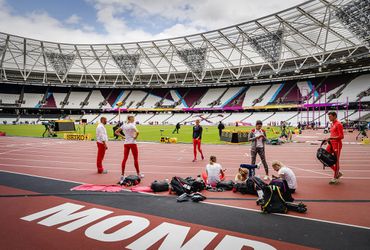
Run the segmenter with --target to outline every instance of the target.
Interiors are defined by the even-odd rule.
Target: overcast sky
[[[223,27],[243,22],[267,15],[293,6],[304,2],[304,0],[0,0],[0,31],[7,33],[43,40],[73,43],[115,43],[166,38],[191,34]]]

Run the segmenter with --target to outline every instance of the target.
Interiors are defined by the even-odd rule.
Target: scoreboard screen
[[[73,121],[57,121],[56,120],[55,125],[54,131],[75,131],[75,125]]]

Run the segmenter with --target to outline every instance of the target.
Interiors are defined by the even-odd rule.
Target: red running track
[[[331,169],[323,170],[321,165],[316,159],[315,154],[318,147],[317,140],[324,137],[321,132],[309,131],[295,139],[299,141],[313,141],[304,143],[292,143],[279,146],[267,146],[266,150],[267,160],[269,164],[274,160],[280,160],[295,171],[298,181],[298,188],[294,198],[308,200],[346,200],[346,202],[307,202],[308,210],[307,214],[290,213],[290,216],[296,216],[366,227],[370,227],[370,207],[368,202],[355,202],[355,200],[370,200],[369,186],[370,182],[370,146],[366,145],[354,144],[355,134],[346,134],[341,159],[341,167],[344,177],[338,185],[329,185],[328,182],[332,176]],[[104,165],[109,172],[105,175],[97,175],[95,166],[97,148],[95,142],[83,142],[67,141],[56,139],[47,139],[12,137],[0,137],[0,170],[18,173],[22,173],[83,183],[102,184],[115,184],[120,176],[120,164],[123,153],[123,142],[109,142],[109,148],[106,154]],[[198,175],[204,170],[207,160],[192,163],[192,146],[188,144],[139,143],[139,156],[142,172],[146,175],[140,185],[148,185],[155,180],[171,179],[175,175],[185,177]],[[203,145],[203,150],[206,156],[216,155],[218,160],[227,171],[227,179],[233,179],[240,163],[250,163],[249,153],[251,148],[247,145]],[[254,201],[238,200],[208,200],[207,202],[246,209],[259,210]],[[216,193],[204,191],[206,197],[231,198],[255,198],[252,196],[228,192]],[[135,173],[132,156],[130,156],[126,169],[127,174]],[[263,175],[263,170],[259,169],[256,174]],[[272,168],[269,173],[273,173]]]

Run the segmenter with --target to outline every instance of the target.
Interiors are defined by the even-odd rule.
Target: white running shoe
[[[269,180],[271,178],[267,175],[265,175],[263,179],[265,180]]]
[[[124,182],[126,178],[127,177],[122,175],[119,182],[118,183],[118,184],[123,185]]]
[[[336,178],[334,178],[330,180],[329,184],[337,184],[338,183],[338,179]]]
[[[262,167],[262,162],[260,161],[257,165],[257,169],[260,169],[261,165]]]
[[[140,173],[138,176],[140,177],[140,179],[144,178],[144,174]]]

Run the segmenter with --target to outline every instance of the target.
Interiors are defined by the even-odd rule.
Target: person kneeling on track
[[[294,173],[290,168],[285,166],[279,161],[273,161],[272,164],[272,168],[276,171],[278,172],[278,176],[271,176],[274,178],[279,178],[286,181],[288,185],[290,192],[291,193],[295,193],[295,191],[297,187],[297,182],[296,177]]]
[[[212,156],[211,155],[209,164],[207,164],[206,169],[206,171],[202,173],[202,177],[207,186],[208,185],[209,185],[213,187],[216,187],[217,183],[225,179],[225,175],[224,173],[225,169],[222,169],[222,167],[218,162],[217,164],[217,160],[215,156]]]

